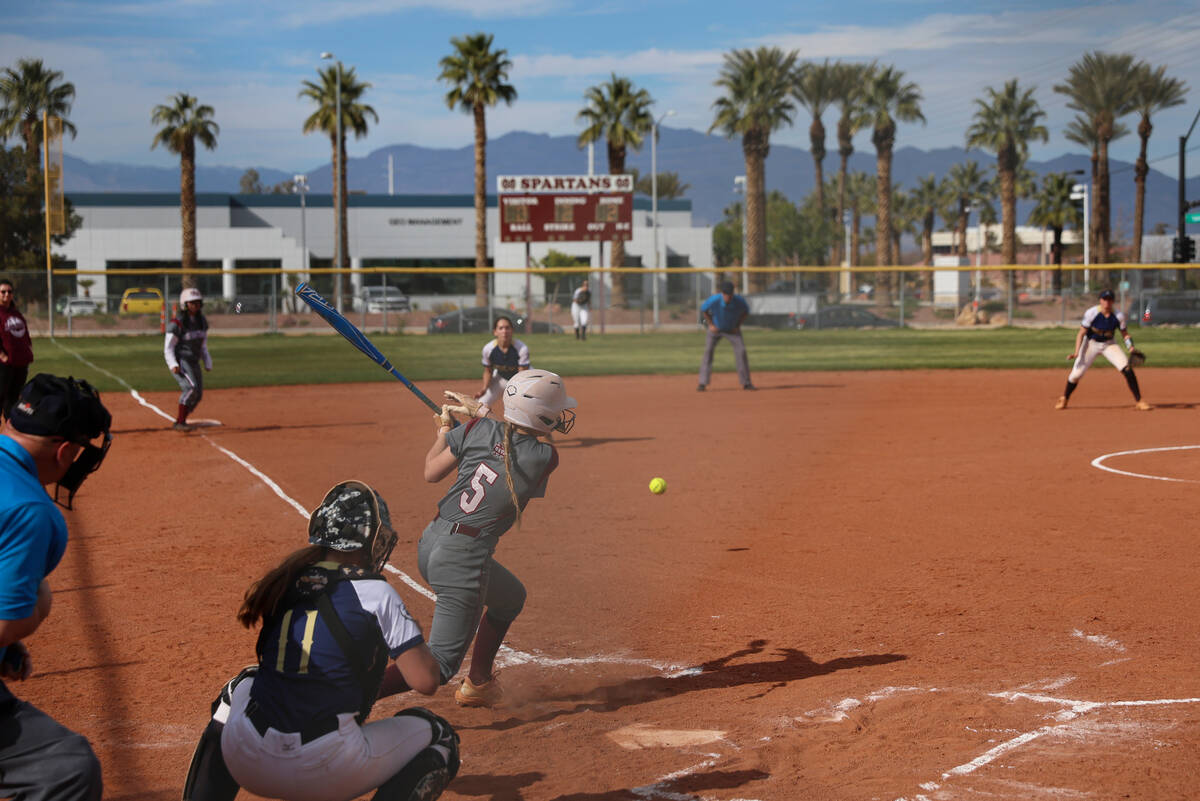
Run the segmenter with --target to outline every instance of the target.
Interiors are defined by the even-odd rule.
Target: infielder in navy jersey
[[[164,352],[166,362],[181,390],[178,406],[177,417],[173,425],[174,430],[188,431],[191,427],[187,423],[187,418],[200,402],[203,392],[203,380],[200,368],[202,363],[205,370],[212,371],[212,360],[206,345],[208,322],[202,311],[203,299],[199,289],[187,288],[181,293],[179,314],[167,324]]]
[[[508,629],[523,608],[526,592],[521,582],[492,557],[500,538],[519,518],[530,498],[544,497],[549,477],[558,464],[556,447],[538,438],[554,431],[568,433],[574,425],[576,400],[567,395],[562,378],[546,370],[532,370],[516,374],[507,384],[503,396],[504,422],[478,416],[478,404],[456,393],[445,393],[463,405],[442,407],[436,438],[425,460],[424,479],[434,484],[455,473],[455,482],[439,504],[436,516],[426,527],[418,545],[418,568],[437,595],[429,641],[443,683],[448,682],[458,671],[474,638],[470,669],[454,696],[460,705],[492,707],[499,702],[503,694],[493,671],[494,658]],[[468,415],[473,419],[453,429],[451,411]]]
[[[504,316],[496,318],[493,333],[495,337],[482,348],[483,371],[481,388],[475,397],[484,407],[492,408],[500,398],[508,381],[519,372],[530,369],[530,354],[528,346],[523,342],[514,338],[514,325],[510,317]]]
[[[331,489],[309,520],[309,546],[293,553],[249,587],[237,618],[246,627],[262,624],[256,647],[258,663],[230,682],[214,705],[214,716],[195,754],[183,797],[192,801],[230,801],[241,787],[258,795],[290,801],[332,801],[352,799],[377,789],[373,801],[431,801],[439,796],[458,770],[458,738],[449,723],[423,708],[405,709],[392,717],[366,722],[376,699],[411,689],[430,696],[439,686],[439,670],[417,624],[394,589],[379,573],[397,541],[385,501],[370,486],[358,481],[344,481]]]
[[[1125,315],[1113,309],[1114,295],[1110,289],[1100,292],[1098,304],[1089,308],[1083,316],[1080,328],[1077,332],[1074,350],[1067,359],[1074,361],[1063,395],[1058,398],[1054,408],[1061,410],[1066,409],[1070,398],[1083,374],[1087,371],[1097,356],[1102,354],[1123,376],[1135,400],[1135,410],[1149,410],[1154,407],[1142,400],[1138,381],[1125,353],[1115,341],[1115,332],[1120,331],[1126,348],[1132,353],[1134,349],[1133,339],[1128,334]]]

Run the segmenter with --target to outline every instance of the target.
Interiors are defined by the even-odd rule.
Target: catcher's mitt
[[[1145,354],[1141,350],[1134,348],[1130,350],[1128,359],[1131,366],[1136,368],[1142,366],[1146,360]]]
[[[450,411],[472,417],[478,416],[482,404],[477,400],[460,393],[447,390],[444,394],[446,398],[455,401],[459,405],[448,405],[444,407]]]

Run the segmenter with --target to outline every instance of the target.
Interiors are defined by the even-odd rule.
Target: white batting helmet
[[[567,434],[574,425],[576,400],[566,394],[564,382],[560,376],[552,372],[534,369],[518,373],[508,380],[503,396],[504,419],[515,424],[527,427],[541,433],[550,433],[553,429]]]
[[[188,302],[197,301],[202,301],[203,297],[199,289],[193,287],[191,288],[184,288],[180,296],[180,305],[185,306]]]

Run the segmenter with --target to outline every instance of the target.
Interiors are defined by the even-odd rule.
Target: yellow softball
[[[651,493],[658,495],[662,494],[666,491],[667,487],[665,479],[658,477],[653,477],[649,483],[649,489]]]

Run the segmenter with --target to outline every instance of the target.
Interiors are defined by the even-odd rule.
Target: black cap
[[[724,294],[734,294],[734,284],[730,281],[723,281],[720,285],[720,292]]]
[[[1115,296],[1112,290],[1106,289],[1101,291],[1098,297],[1102,300],[1114,300]]]
[[[10,410],[10,422],[15,430],[28,435],[62,437],[73,442],[85,443],[108,431],[111,425],[111,416],[100,400],[99,393],[86,381],[39,373],[23,387],[17,401]]]

